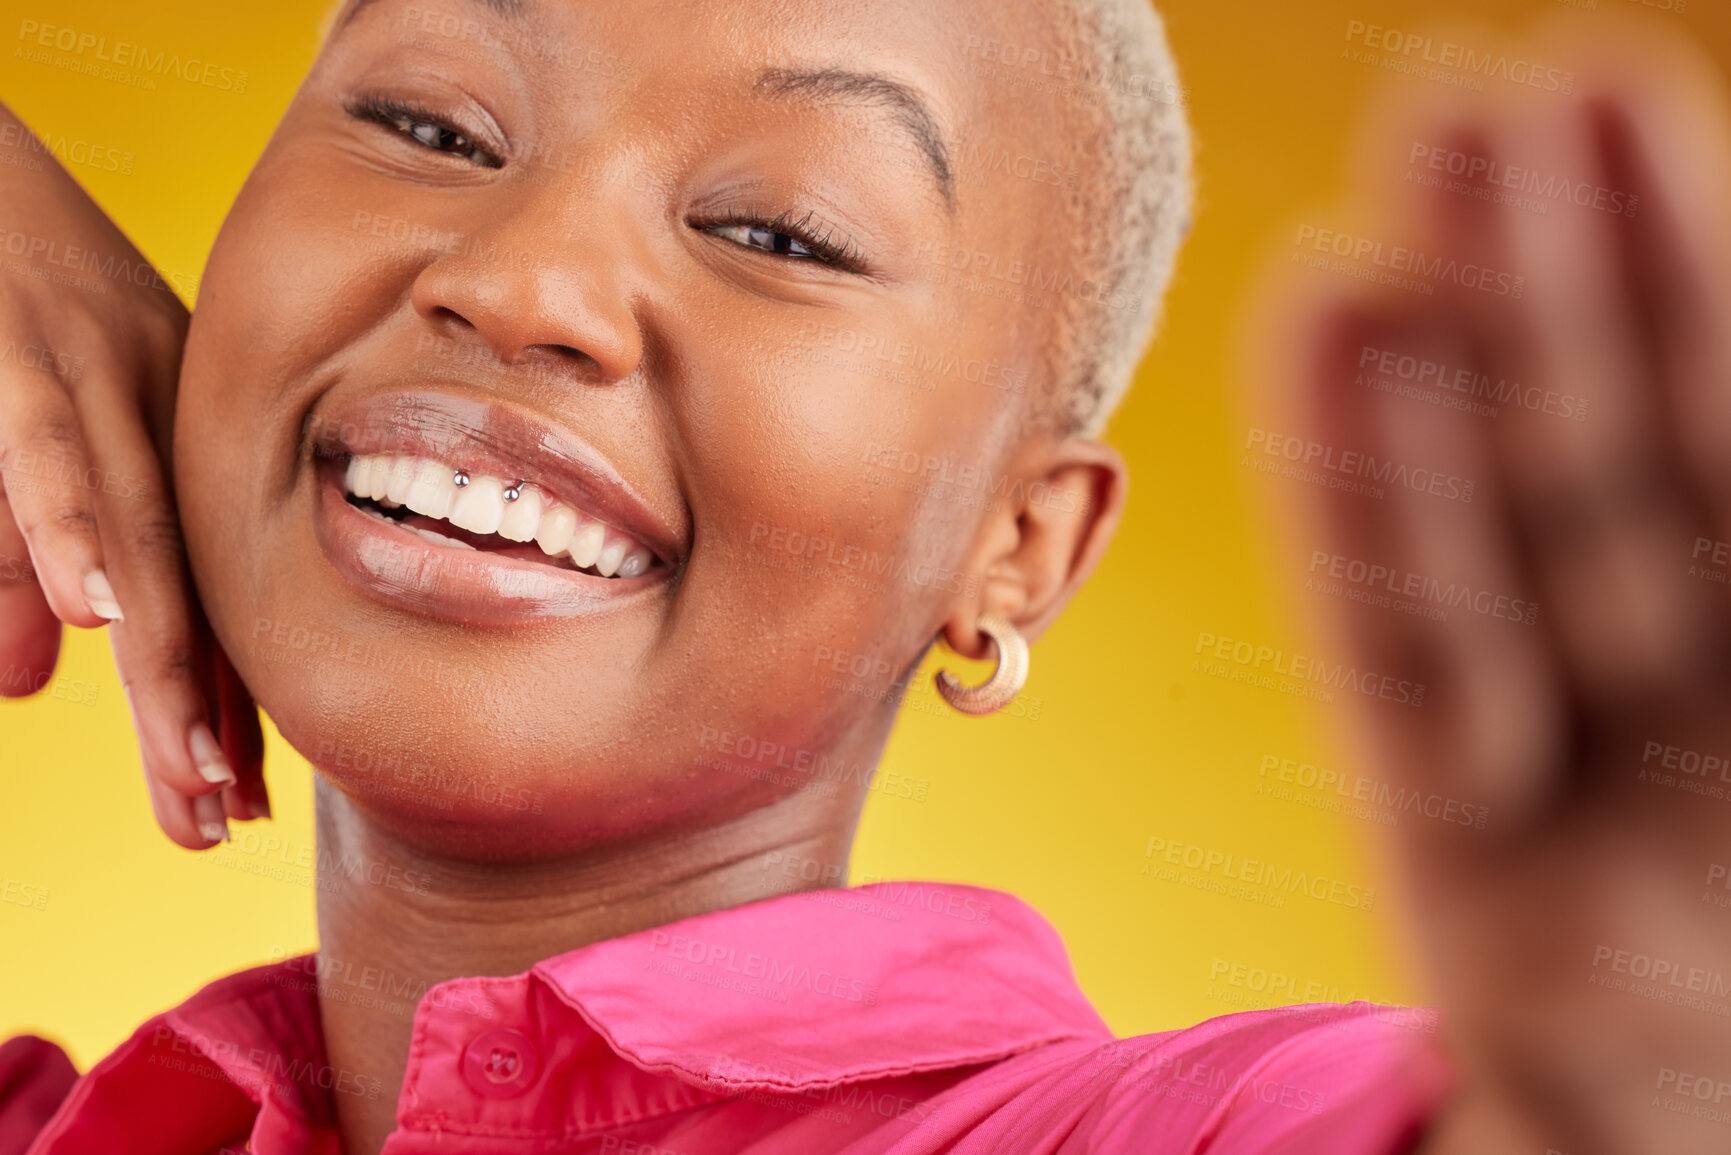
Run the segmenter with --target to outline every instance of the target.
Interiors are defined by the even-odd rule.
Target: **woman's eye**
[[[739,224],[719,226],[711,230],[716,235],[745,246],[780,255],[815,259],[819,256],[796,237],[764,226]]]
[[[493,153],[465,133],[448,123],[401,102],[390,98],[368,98],[355,102],[350,109],[351,114],[391,129],[427,148],[471,161],[484,167],[497,168],[501,163]]]
[[[400,120],[395,123],[400,131],[404,131],[423,144],[446,151],[470,151],[472,147],[465,136],[433,123]]]
[[[837,229],[825,223],[814,212],[785,212],[768,218],[741,215],[705,223],[693,222],[701,230],[738,245],[772,255],[805,261],[851,273],[864,273],[869,270],[864,256],[854,243]]]

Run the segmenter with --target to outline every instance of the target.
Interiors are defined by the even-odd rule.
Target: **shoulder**
[[[1062,1153],[1123,1153],[1129,1155],[1328,1153],[1335,1155],[1388,1155],[1410,1149],[1449,1089],[1450,1075],[1437,1043],[1437,1014],[1427,1010],[1358,1003],[1305,1005],[1223,1016],[1183,1030],[1096,1043],[1045,1048],[1004,1064],[1003,1076],[1019,1067],[1018,1086],[999,1106],[1000,1121],[1018,1130],[1031,1124],[1068,1134]]]

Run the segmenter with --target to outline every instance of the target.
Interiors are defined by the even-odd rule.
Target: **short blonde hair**
[[[1077,200],[1070,260],[1111,291],[1107,302],[1060,297],[1053,358],[1047,367],[1053,383],[1050,423],[1066,433],[1098,434],[1121,400],[1154,333],[1181,242],[1189,229],[1192,200],[1191,141],[1182,90],[1161,19],[1148,0],[1060,0],[1057,32],[1077,61],[1077,82],[1095,93],[1092,146],[1079,161],[1084,195]]]

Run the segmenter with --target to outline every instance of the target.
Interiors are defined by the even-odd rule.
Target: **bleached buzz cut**
[[[1064,433],[1097,436],[1121,401],[1154,334],[1180,245],[1189,228],[1192,200],[1191,141],[1182,89],[1162,21],[1148,0],[1057,0],[1053,17],[1060,50],[1076,60],[1073,90],[1085,95],[1083,120],[1091,113],[1093,147],[1076,161],[1082,173],[1076,192],[1069,261],[1112,289],[1109,301],[1085,301],[1061,295],[1052,358],[1046,367],[1053,385],[1044,422]]]

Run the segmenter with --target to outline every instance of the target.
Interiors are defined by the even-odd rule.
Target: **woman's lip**
[[[489,552],[438,546],[399,526],[350,505],[343,490],[341,468],[333,461],[320,461],[317,468],[314,529],[325,555],[350,581],[373,596],[431,617],[470,624],[511,624],[539,618],[577,616],[611,608],[667,578],[669,570],[660,565],[635,578],[602,578],[537,562],[503,557]]]
[[[684,559],[688,532],[684,519],[658,512],[601,453],[571,432],[491,397],[467,395],[461,384],[450,389],[384,390],[308,415],[308,446],[316,457],[385,454],[428,458],[476,473],[532,482],[555,498],[637,540],[671,568]]]

